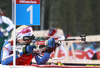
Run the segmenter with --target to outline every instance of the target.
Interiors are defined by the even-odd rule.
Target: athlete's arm
[[[13,27],[13,23],[12,22],[8,17],[2,16],[2,20],[4,23],[10,25],[5,29],[9,32]]]
[[[53,38],[54,39],[50,39],[48,42],[47,46],[48,46],[50,50],[48,50],[44,53],[43,57],[41,57],[37,55],[36,54],[35,59],[37,63],[38,64],[47,64],[45,63],[49,60],[51,52],[54,50],[52,49],[55,45],[55,39]]]
[[[1,54],[2,58],[1,58],[1,63],[2,63],[2,65],[8,65],[13,62],[13,54],[10,55],[11,52],[11,46],[10,43],[7,44],[3,48]],[[23,54],[23,52],[19,53],[19,55],[16,55],[16,60],[19,57]],[[19,55],[21,55],[19,56]]]
[[[50,56],[51,53],[44,53],[43,57],[41,57],[37,55],[36,54],[35,59],[37,63],[37,64],[41,65],[39,64],[47,64],[45,63],[49,60]]]

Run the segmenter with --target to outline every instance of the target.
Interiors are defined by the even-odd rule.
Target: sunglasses
[[[35,36],[33,35],[31,36],[25,36],[23,37],[23,41],[32,40],[34,40]]]

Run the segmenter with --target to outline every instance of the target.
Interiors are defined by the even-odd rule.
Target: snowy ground
[[[37,68],[39,67],[29,66],[15,66],[3,65],[0,64],[0,68]]]

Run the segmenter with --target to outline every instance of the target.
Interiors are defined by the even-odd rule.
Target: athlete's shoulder
[[[5,41],[4,45],[3,46],[3,47],[8,44],[10,45],[11,43],[9,41]]]
[[[1,50],[6,50],[11,51],[11,43],[7,41],[6,41],[3,46],[3,49]]]
[[[2,16],[2,20],[9,20],[11,18],[4,16]]]

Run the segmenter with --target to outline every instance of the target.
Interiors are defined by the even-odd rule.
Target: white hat
[[[20,39],[21,39],[25,36],[32,36],[32,32],[31,29],[33,28],[29,27],[27,27],[22,30],[18,32],[17,36],[17,40]]]

